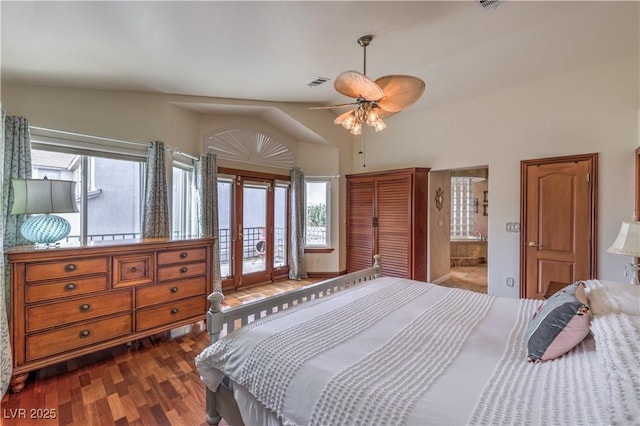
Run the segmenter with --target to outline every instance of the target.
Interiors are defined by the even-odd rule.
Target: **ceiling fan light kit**
[[[423,94],[426,86],[423,80],[416,77],[405,75],[389,75],[378,78],[375,82],[366,76],[366,48],[373,39],[373,35],[364,35],[357,40],[364,52],[364,62],[363,73],[351,70],[342,72],[334,82],[334,88],[340,93],[356,100],[351,103],[315,108],[319,109],[336,108],[355,106],[352,110],[342,114],[334,120],[334,124],[341,125],[355,135],[361,135],[363,123],[374,128],[377,133],[387,127],[383,119],[399,112],[416,102]]]

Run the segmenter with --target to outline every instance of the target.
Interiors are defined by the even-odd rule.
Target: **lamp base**
[[[640,264],[629,263],[625,265],[625,276],[628,276],[629,273],[631,277],[631,279],[630,283],[634,285],[640,285],[640,281],[638,277],[638,271],[640,271]]]
[[[24,238],[36,244],[53,244],[65,238],[69,235],[71,228],[70,223],[65,219],[59,216],[47,214],[32,216],[23,223],[21,227],[21,232]]]

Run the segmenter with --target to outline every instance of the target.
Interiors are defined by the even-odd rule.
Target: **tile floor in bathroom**
[[[439,284],[443,286],[459,288],[480,292],[483,293],[487,293],[487,262],[472,266],[455,266],[451,267],[450,278],[446,281]]]

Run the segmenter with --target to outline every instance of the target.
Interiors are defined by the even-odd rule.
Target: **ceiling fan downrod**
[[[370,43],[373,37],[372,35],[365,35],[360,37],[357,41],[360,46],[363,47],[364,51],[364,57],[363,74],[366,75],[366,48]]]

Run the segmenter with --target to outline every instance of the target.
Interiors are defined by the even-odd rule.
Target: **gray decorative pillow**
[[[592,316],[586,295],[584,282],[580,281],[566,287],[552,295],[537,311],[529,325],[527,332],[527,360],[531,363],[553,359],[563,355],[575,347],[588,335]]]

